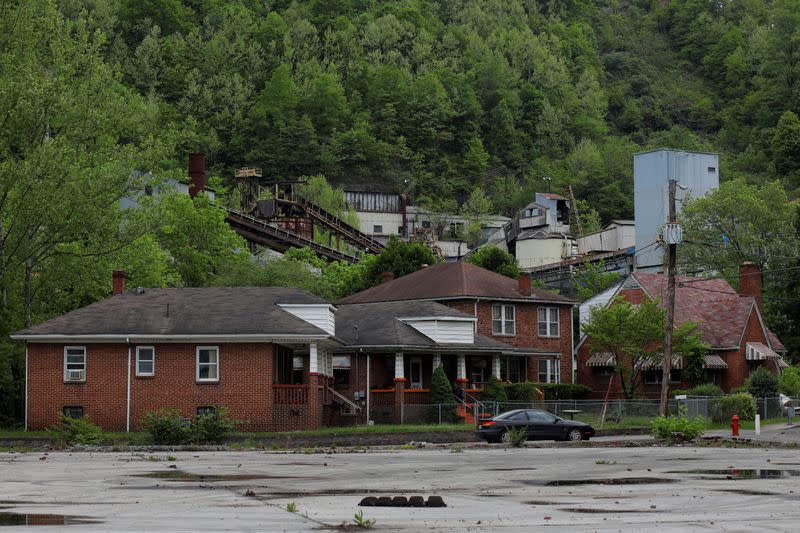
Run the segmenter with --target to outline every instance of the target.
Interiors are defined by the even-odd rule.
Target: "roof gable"
[[[517,280],[513,279],[466,262],[439,263],[341,299],[336,303],[343,304],[388,301],[453,299],[458,298],[484,298],[514,300],[531,300],[572,304],[574,300],[542,289],[534,288],[530,296],[524,295],[519,291]]]

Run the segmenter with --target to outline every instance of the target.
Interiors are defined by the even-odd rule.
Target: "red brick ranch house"
[[[745,263],[740,268],[740,293],[736,292],[726,280],[684,277],[680,276],[676,279],[675,325],[689,321],[698,323],[701,339],[710,346],[704,365],[708,382],[715,383],[727,392],[741,385],[755,368],[762,366],[777,373],[788,366],[781,355],[787,350],[766,325],[761,314],[761,290],[760,271],[756,265]],[[635,304],[648,299],[665,302],[666,276],[662,274],[637,273],[628,276],[623,283],[581,305],[581,320],[588,319],[591,306],[612,304],[616,296]],[[592,388],[594,397],[602,397],[606,395],[616,362],[612,354],[591,352],[591,338],[582,336],[577,347],[578,371],[578,382]],[[660,393],[663,368],[661,362],[642,366],[643,377],[638,391],[650,398],[657,398]],[[671,382],[673,388],[686,388],[688,384],[682,374],[684,362],[681,354],[674,354]],[[612,395],[617,389],[612,385]]]
[[[400,294],[420,294],[419,287],[440,286],[433,298],[356,302],[342,301],[337,307],[302,290],[283,288],[124,289],[121,276],[115,277],[115,296],[14,334],[13,338],[27,342],[26,428],[41,429],[55,425],[61,412],[74,416],[86,414],[107,431],[137,429],[146,413],[166,407],[177,407],[187,418],[220,406],[227,408],[243,430],[269,431],[308,428],[374,419],[380,421],[411,420],[428,401],[431,372],[438,366],[476,395],[491,375],[510,380],[571,381],[571,300],[530,289],[530,285],[473,266],[435,265],[381,286],[383,291],[402,281]],[[457,277],[442,292],[440,275]],[[416,292],[402,289],[410,278]]]

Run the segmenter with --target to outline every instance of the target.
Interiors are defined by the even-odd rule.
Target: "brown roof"
[[[538,288],[533,288],[531,295],[523,295],[519,290],[518,281],[513,279],[466,262],[439,263],[358,293],[343,298],[336,303],[343,304],[407,300],[431,300],[465,298],[484,298],[506,300],[525,300],[542,301],[567,304],[573,304],[575,300]]]
[[[678,276],[676,280],[675,311],[675,324],[691,321],[699,323],[702,340],[714,348],[727,348],[739,346],[748,321],[756,305],[753,297],[738,294],[725,279],[708,279]],[[663,303],[666,295],[666,276],[662,274],[650,274],[637,272],[632,275],[651,297]],[[780,350],[784,349],[779,340],[767,329],[767,335],[774,349]]]

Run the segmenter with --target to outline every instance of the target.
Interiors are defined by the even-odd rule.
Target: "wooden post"
[[[667,415],[672,359],[672,344],[674,321],[675,293],[676,249],[676,244],[669,243],[668,248],[667,282],[665,331],[663,353],[663,374],[659,410],[659,414],[663,416]],[[668,223],[672,224],[676,223],[676,193],[677,183],[675,179],[669,179],[669,218]]]

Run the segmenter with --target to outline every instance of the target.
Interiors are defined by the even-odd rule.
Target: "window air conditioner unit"
[[[67,381],[85,381],[85,371],[79,370],[71,370],[66,373]]]

